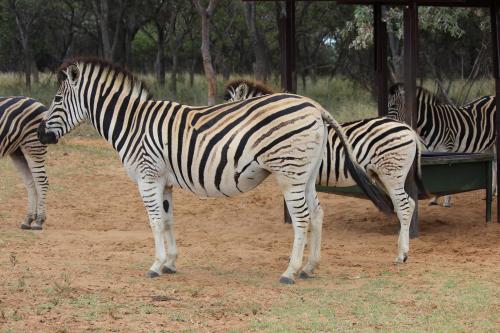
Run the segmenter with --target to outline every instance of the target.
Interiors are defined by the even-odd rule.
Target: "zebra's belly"
[[[326,178],[326,176],[321,177],[321,179],[318,178],[316,184],[319,185],[325,186],[340,187],[347,187],[356,185],[356,183],[351,177],[347,177],[347,178],[343,175],[339,175],[339,179],[335,179],[335,175],[331,175],[329,179]]]
[[[214,174],[208,173],[205,177],[204,184],[199,183],[195,184],[180,184],[174,180],[173,185],[180,187],[186,190],[190,191],[199,196],[206,197],[230,197],[247,192],[254,188],[263,182],[266,177],[270,174],[267,170],[263,169],[256,164],[252,163],[248,168],[239,172],[235,172],[234,170],[223,172],[222,176],[219,180]]]

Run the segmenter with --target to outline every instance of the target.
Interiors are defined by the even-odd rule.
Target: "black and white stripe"
[[[409,228],[415,205],[414,201],[406,192],[404,186],[414,159],[417,159],[418,171],[418,177],[417,182],[422,192],[425,192],[421,179],[420,170],[420,152],[418,136],[408,125],[385,117],[367,119],[341,124],[348,141],[351,145],[356,159],[360,166],[364,168],[374,181],[381,185],[390,198],[401,225],[398,250],[397,262],[402,262],[406,260],[409,248]],[[337,134],[332,128],[328,128],[328,137],[327,148],[324,152],[316,183],[320,185],[343,187],[354,186],[356,183],[345,166],[345,150]],[[265,87],[262,83],[246,80],[235,80],[226,85],[225,96],[228,101],[233,101],[249,99],[271,93],[272,89]]]
[[[21,225],[22,229],[31,229],[40,230],[46,218],[45,199],[48,186],[48,182],[45,170],[45,160],[47,149],[46,145],[39,142],[37,135],[37,129],[47,110],[45,106],[33,99],[25,97],[0,97],[0,158],[6,156],[10,156],[22,178],[28,193],[28,208],[27,213]]]
[[[439,99],[424,88],[418,87],[417,92],[417,109],[418,115],[417,130],[427,151],[438,152],[476,153],[487,150],[493,147],[496,138],[495,125],[495,119],[496,105],[494,96],[483,96],[463,106],[441,103]],[[405,114],[404,88],[402,84],[395,84],[390,90],[388,116],[398,120],[404,120]]]
[[[426,150],[434,152],[477,153],[492,149],[495,153],[496,128],[495,124],[496,102],[494,96],[485,96],[478,98],[463,106],[457,106],[441,102],[435,95],[422,87],[418,87],[416,96],[418,117],[417,126],[417,132],[421,138]],[[388,108],[388,116],[394,119],[403,120],[406,116],[404,85],[400,84],[395,84],[390,89]],[[444,206],[450,207],[450,196],[446,196]],[[433,198],[431,204],[437,203],[437,198]],[[495,191],[496,193],[496,180],[493,181]],[[494,167],[496,171],[496,162]]]
[[[248,191],[258,185],[271,173],[275,175],[291,214],[295,233],[294,243],[290,262],[280,281],[290,284],[301,268],[307,230],[311,227],[311,252],[306,265],[301,271],[310,275],[319,262],[322,218],[323,214],[315,190],[314,182],[321,163],[321,157],[327,140],[325,122],[336,128],[342,141],[344,135],[339,126],[317,102],[297,95],[279,94],[238,102],[206,107],[194,107],[173,102],[151,99],[142,83],[123,70],[101,61],[79,59],[63,65],[60,71],[60,86],[50,108],[45,122],[41,124],[39,134],[41,141],[53,143],[85,119],[89,120],[97,130],[118,152],[131,178],[136,181],[148,213],[155,240],[156,259],[148,274],[151,278],[165,272],[174,272],[177,253],[173,231],[171,188],[175,185],[201,196],[220,197],[232,196]],[[370,183],[365,173],[356,163],[346,158],[350,171],[374,200],[383,208],[387,209],[389,205],[382,193]],[[346,156],[353,156],[348,146]],[[169,246],[165,250],[165,239]]]

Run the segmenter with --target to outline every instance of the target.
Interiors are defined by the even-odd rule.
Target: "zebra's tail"
[[[418,137],[416,139],[417,146],[416,147],[416,154],[415,159],[417,171],[415,177],[415,182],[417,186],[418,192],[420,197],[425,199],[430,197],[429,193],[426,189],[424,185],[422,177],[421,162],[421,143]]]
[[[349,172],[358,185],[379,210],[388,215],[393,214],[393,205],[388,195],[381,189],[378,186],[374,185],[368,177],[365,170],[358,164],[355,157],[351,146],[347,140],[342,128],[325,109],[320,108],[323,121],[333,128],[339,137],[341,142],[345,149],[346,153],[346,164]]]

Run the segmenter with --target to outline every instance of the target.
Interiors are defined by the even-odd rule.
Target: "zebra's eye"
[[[54,102],[56,103],[60,103],[62,100],[62,96],[55,96],[54,98]]]

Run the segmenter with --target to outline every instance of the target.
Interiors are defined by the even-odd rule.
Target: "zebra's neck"
[[[139,153],[138,149],[147,143],[143,142],[146,136],[150,136],[151,142],[160,151],[164,140],[162,126],[172,115],[184,106],[180,104],[168,101],[160,101],[148,99],[144,100],[138,98],[134,99],[119,99],[115,101],[113,97],[109,103],[96,103],[103,106],[90,109],[88,119],[101,136],[112,145],[114,149],[118,152],[122,161],[123,162],[136,160]]]

